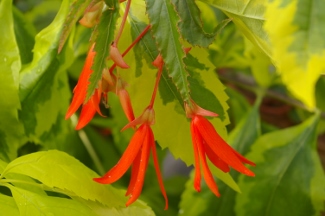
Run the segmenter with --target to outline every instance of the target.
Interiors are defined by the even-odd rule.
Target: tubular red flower
[[[143,123],[136,131],[129,144],[118,163],[101,178],[94,178],[94,181],[104,184],[110,184],[116,181],[121,178],[130,167],[132,164],[131,179],[126,194],[130,196],[129,200],[127,201],[126,206],[128,206],[134,202],[140,195],[144,182],[145,172],[147,168],[150,152],[152,150],[155,168],[159,185],[162,193],[165,199],[166,204],[165,209],[169,208],[168,207],[168,201],[166,193],[162,181],[161,173],[159,168],[153,133],[149,124]]]
[[[89,78],[93,71],[91,68],[96,53],[93,49],[95,44],[93,44],[88,52],[86,59],[85,64],[83,68],[77,84],[73,91],[74,95],[71,103],[66,114],[65,119],[67,119],[71,117],[78,109],[83,103],[86,97],[87,92],[87,88],[89,84]]]
[[[191,118],[191,122],[190,127],[191,131],[195,162],[194,163],[195,168],[194,187],[199,193],[200,189],[200,184],[201,178],[200,163],[202,166],[205,182],[206,180],[207,185],[216,196],[220,196],[217,186],[215,182],[207,164],[206,157],[218,168],[224,172],[229,172],[231,167],[239,172],[244,174],[248,176],[254,176],[254,173],[242,164],[249,164],[255,166],[255,164],[244,157],[239,153],[233,149],[226,143],[216,131],[211,123],[204,117],[201,115],[212,116],[217,116],[217,114],[207,110],[205,110],[193,102],[195,101],[191,101],[192,105],[185,104],[186,112],[187,116]]]
[[[101,116],[105,116],[101,113],[99,106],[101,94],[97,92],[99,91],[96,89],[94,94],[93,95],[88,101],[87,103],[82,106],[82,108],[78,122],[78,123],[75,129],[78,130],[82,128],[88,124],[91,120],[97,111]]]

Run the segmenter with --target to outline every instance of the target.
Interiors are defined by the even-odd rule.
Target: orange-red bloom
[[[71,117],[82,105],[82,108],[78,123],[76,127],[77,130],[82,128],[90,122],[96,112],[103,116],[100,110],[99,106],[102,96],[106,99],[108,91],[112,91],[117,93],[120,98],[121,102],[128,103],[129,106],[127,112],[127,116],[131,118],[133,113],[132,108],[130,104],[130,99],[125,89],[121,87],[116,92],[116,77],[108,70],[104,68],[102,75],[102,80],[99,81],[98,86],[94,93],[88,101],[85,101],[86,98],[88,85],[90,84],[89,80],[91,75],[93,71],[92,67],[96,53],[94,49],[95,44],[94,43],[88,52],[85,64],[83,68],[80,76],[78,82],[73,91],[74,95],[65,117],[67,119]],[[110,53],[110,57],[114,62],[114,68],[116,65],[122,68],[127,68],[128,66],[124,61],[121,54],[119,52],[116,47],[111,46]]]
[[[124,129],[135,126],[140,123],[141,125],[136,131],[131,140],[126,150],[117,164],[102,177],[100,178],[94,178],[95,181],[104,184],[110,184],[116,181],[122,177],[132,164],[131,179],[125,196],[130,195],[130,197],[126,204],[127,207],[134,202],[139,197],[142,190],[143,185],[145,176],[145,172],[149,161],[150,150],[152,151],[153,159],[157,177],[161,191],[165,199],[165,209],[169,208],[168,207],[168,202],[166,192],[164,188],[161,174],[157,157],[155,142],[153,133],[150,125],[153,124],[154,116],[154,110],[148,107],[141,116],[128,124]]]
[[[230,168],[231,167],[239,172],[244,174],[248,176],[255,176],[253,172],[244,166],[243,164],[249,164],[255,166],[255,164],[245,158],[225,142],[222,138],[216,131],[211,123],[205,118],[202,116],[217,116],[217,114],[203,109],[197,105],[193,101],[190,109],[188,105],[186,105],[187,116],[192,119],[190,127],[192,136],[192,140],[193,144],[195,161],[195,168],[194,187],[199,193],[201,179],[200,164],[202,164],[203,173],[206,183],[211,190],[216,196],[220,196],[217,186],[215,182],[207,164],[206,157],[218,168],[224,172],[229,172]]]

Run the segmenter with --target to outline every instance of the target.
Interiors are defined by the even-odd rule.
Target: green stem
[[[153,107],[157,92],[157,91],[159,84],[163,69],[163,66],[162,66],[158,68],[158,71],[156,80],[152,96],[149,106],[149,108],[152,108]]]
[[[117,47],[118,43],[119,40],[121,36],[125,25],[126,19],[128,15],[130,7],[131,1],[132,0],[128,0],[124,14],[122,20],[120,27],[115,40],[114,42],[114,46]]]
[[[81,140],[88,152],[96,167],[98,171],[101,175],[105,173],[105,170],[93,146],[84,130],[80,130],[79,129],[78,134]],[[76,125],[78,120],[77,119],[76,115],[73,115],[71,118],[72,122],[74,126]]]

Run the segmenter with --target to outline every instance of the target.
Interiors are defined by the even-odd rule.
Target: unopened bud
[[[99,19],[101,15],[104,4],[104,2],[103,1],[99,1],[99,2],[93,5],[90,5],[86,10],[82,19],[78,22],[82,25],[86,27],[91,28],[96,25],[99,21]]]

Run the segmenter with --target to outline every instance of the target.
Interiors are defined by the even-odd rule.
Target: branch
[[[241,73],[237,73],[231,70],[225,69],[227,70],[222,70],[218,71],[218,76],[221,81],[231,83],[247,90],[255,93],[256,94],[261,91],[265,91],[262,87],[258,86],[255,81],[252,77]],[[266,95],[277,100],[301,109],[311,112],[308,108],[308,107],[298,100],[295,99],[276,91],[269,89],[267,91],[266,89]],[[320,116],[325,119],[325,112],[321,112]]]

